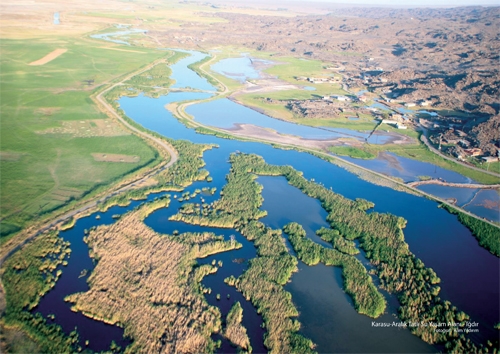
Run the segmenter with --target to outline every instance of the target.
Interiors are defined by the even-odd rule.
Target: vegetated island
[[[73,310],[82,312],[90,317],[113,324],[119,324],[124,327],[126,336],[133,338],[133,342],[127,350],[133,352],[214,352],[217,344],[209,337],[222,329],[220,312],[217,308],[207,304],[200,287],[200,282],[205,275],[215,272],[217,268],[210,265],[197,266],[196,260],[217,253],[241,247],[236,241],[224,241],[222,236],[218,237],[211,233],[187,233],[177,236],[157,234],[143,223],[143,218],[156,209],[155,204],[147,203],[144,207],[125,215],[113,225],[100,227],[90,233],[86,240],[90,247],[92,257],[98,260],[96,267],[89,278],[89,292],[69,295],[65,300],[74,304]],[[166,207],[163,203],[156,207]]]
[[[432,269],[425,267],[423,262],[410,252],[408,245],[404,240],[403,229],[406,223],[405,219],[390,214],[370,213],[365,212],[374,205],[364,200],[352,201],[303,177],[301,173],[288,166],[274,166],[266,164],[262,158],[256,155],[232,154],[230,160],[232,164],[231,172],[227,177],[228,183],[222,190],[222,197],[209,208],[196,209],[188,205],[182,208],[172,219],[200,225],[215,225],[229,227],[233,224],[248,240],[254,240],[258,250],[259,258],[251,261],[249,269],[238,279],[230,278],[226,280],[230,285],[234,285],[262,311],[269,332],[265,344],[271,349],[275,349],[268,340],[271,335],[272,316],[268,321],[266,312],[272,313],[271,302],[261,290],[270,279],[276,279],[276,269],[259,265],[260,273],[254,273],[254,268],[263,256],[272,254],[272,247],[286,248],[278,230],[271,230],[252,217],[261,216],[262,211],[258,210],[260,186],[254,181],[256,175],[285,176],[290,184],[298,188],[309,196],[318,199],[328,213],[327,219],[333,229],[347,241],[359,239],[361,248],[366,252],[366,256],[374,266],[382,288],[397,295],[400,305],[399,316],[403,321],[419,323],[423,320],[431,322],[450,322],[461,323],[470,317],[458,309],[449,302],[440,298],[440,280]],[[344,255],[313,243],[304,237],[303,229],[297,224],[286,225],[285,229],[299,257],[311,265],[320,261],[337,266]],[[410,328],[413,333],[429,343],[444,343],[448,351],[461,351],[474,352],[484,350],[483,343],[478,347],[472,341],[452,328],[450,332],[436,332],[432,327],[421,327]],[[380,313],[381,303],[370,298],[372,306],[363,307],[364,296],[357,294],[353,299],[358,310],[365,308],[373,314]],[[351,275],[359,277],[359,273],[354,274],[344,268],[344,282],[348,292]],[[336,233],[327,236],[323,230],[319,233],[334,242],[339,237]],[[285,257],[290,255],[279,252],[274,252],[274,257]],[[362,287],[356,290],[370,292],[371,286]],[[291,264],[287,271],[291,273],[295,269]],[[345,247],[345,242],[341,241],[338,248]],[[288,264],[284,258],[281,262],[282,266]],[[235,211],[244,209],[239,216]],[[279,280],[289,279],[288,273],[282,273],[288,276]],[[244,202],[245,208],[238,204]]]
[[[8,335],[4,343],[2,339],[2,348],[23,352],[69,352],[77,350],[77,332],[72,332],[68,337],[57,324],[50,324],[40,315],[33,315],[29,310],[35,308],[41,297],[53,288],[63,269],[60,267],[67,264],[67,257],[71,252],[69,244],[58,237],[56,232],[49,232],[37,237],[7,259],[0,268],[5,294],[5,308],[2,319],[2,325]],[[114,205],[128,205],[131,199],[143,199],[150,193],[173,190],[179,192],[194,181],[207,179],[208,171],[204,170],[203,151],[213,147],[212,145],[194,144],[187,141],[168,139],[180,155],[176,164],[152,177],[153,183],[109,198],[98,207],[103,211]],[[158,208],[168,206],[168,198],[162,198],[152,203],[147,204],[133,214],[140,220]],[[91,317],[113,323],[113,317],[105,318],[100,311],[87,314]],[[201,239],[212,240],[216,248],[221,246],[221,240],[212,235]],[[203,265],[195,277],[201,281],[202,275],[207,269]],[[116,222],[121,225],[132,218],[128,215]],[[66,227],[73,227],[75,219],[71,219]],[[98,231],[90,232],[89,238]],[[126,284],[125,278],[120,280]],[[209,346],[214,344],[208,341]],[[238,246],[234,243],[231,247]]]

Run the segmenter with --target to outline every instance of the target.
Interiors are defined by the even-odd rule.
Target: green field
[[[320,61],[286,57],[281,57],[277,60],[269,53],[255,52],[249,52],[252,56],[276,62],[276,64],[264,71],[274,77],[294,85],[315,87],[315,90],[296,89],[279,91],[244,94],[236,96],[237,100],[244,105],[257,109],[272,117],[285,120],[304,125],[351,129],[358,131],[372,131],[377,125],[371,114],[352,114],[346,110],[339,117],[331,118],[309,118],[297,117],[286,106],[286,100],[300,100],[319,99],[326,95],[339,94],[348,94],[342,88],[340,84],[327,83],[323,84],[315,84],[302,80],[298,80],[298,77],[324,77],[339,75],[330,70],[326,69],[326,64]],[[374,145],[366,144],[359,148],[355,147],[332,147],[330,151],[340,155],[366,159],[374,158],[382,151],[391,151],[401,156],[431,163],[467,176],[479,182],[488,184],[499,183],[498,178],[466,167],[443,158],[433,153],[420,143],[409,145]],[[420,134],[412,129],[404,130],[397,129],[384,123],[379,129],[408,136],[417,140]],[[243,49],[225,48],[222,53],[217,55],[218,60],[226,58],[239,56]],[[216,74],[210,73],[218,78],[225,84],[229,81],[230,89],[235,89],[235,81]],[[483,164],[477,167],[494,171],[498,170],[500,163],[496,162],[489,165]],[[357,115],[359,120],[348,120],[348,116]],[[273,99],[274,103],[269,103],[268,98]],[[353,108],[361,105],[353,103]]]
[[[275,100],[304,100],[321,98],[327,95],[338,94],[348,94],[342,88],[340,84],[329,83],[315,84],[308,81],[298,79],[298,77],[331,77],[340,75],[324,68],[328,65],[318,60],[305,60],[297,58],[287,57],[274,58],[271,54],[267,55],[262,55],[262,53],[256,53],[256,56],[272,61],[276,62],[277,64],[265,70],[265,73],[291,84],[301,86],[313,87],[315,90],[296,89],[270,92],[240,95],[238,99],[245,105],[256,107],[262,110],[267,114],[277,118],[291,120],[296,119],[290,111],[282,105],[268,103],[264,99],[269,98]],[[307,121],[299,123],[309,125]]]
[[[158,154],[142,140],[126,131],[100,111],[90,96],[105,84],[125,74],[138,69],[158,58],[165,56],[165,52],[135,47],[133,52],[102,48],[106,43],[86,39],[66,38],[54,38],[39,41],[29,40],[2,40],[0,62],[1,97],[0,114],[1,118],[0,133],[1,204],[0,208],[2,243],[11,234],[48,212],[58,208],[93,191],[100,186],[111,182],[156,160]],[[129,163],[94,161],[93,153],[116,154],[139,157],[137,162]],[[28,64],[41,58],[58,48],[68,49],[65,53],[44,65],[32,66]],[[90,85],[82,80],[95,80]],[[126,51],[128,47],[112,47]]]

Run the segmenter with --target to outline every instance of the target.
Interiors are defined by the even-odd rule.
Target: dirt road
[[[132,73],[113,85],[102,91],[94,98],[104,111],[118,120],[131,131],[135,133],[139,136],[151,142],[157,147],[162,148],[170,157],[169,163],[162,163],[141,177],[128,183],[98,199],[89,202],[82,206],[61,215],[37,228],[31,232],[27,231],[24,236],[22,234],[15,237],[2,246],[0,252],[0,264],[2,264],[8,257],[34,238],[61,223],[66,221],[75,216],[89,210],[95,208],[98,204],[115,195],[133,188],[138,184],[143,182],[163,170],[173,165],[178,159],[178,153],[172,146],[165,141],[140,130],[133,126],[120,116],[108,102],[103,97],[107,92],[133,77],[164,61],[163,59],[154,62],[142,69]]]
[[[438,150],[433,147],[430,143],[427,136],[427,131],[424,127],[420,126],[420,130],[421,129],[423,133],[420,138],[423,143],[429,148],[429,150],[445,159],[456,163],[464,166],[471,169],[487,174],[500,178],[500,174],[475,167],[468,164],[466,164],[454,158],[448,157],[450,156],[445,155]]]

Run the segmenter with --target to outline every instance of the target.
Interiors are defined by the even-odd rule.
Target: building
[[[459,140],[459,142],[458,142],[461,147],[465,148],[469,148],[470,144],[470,142],[466,140]]]
[[[445,137],[441,140],[444,140],[442,141],[448,144],[454,144],[454,145],[459,143],[460,141],[459,139],[455,138],[447,138]]]
[[[487,163],[495,162],[499,161],[499,158],[494,156],[486,156],[482,157],[482,160]]]
[[[409,102],[405,103],[405,106],[408,107],[415,107],[416,105],[416,104],[412,102]]]
[[[467,155],[472,156],[478,156],[482,154],[482,150],[478,148],[471,148],[469,149],[465,149],[464,151]]]
[[[381,123],[383,123],[394,126],[395,127],[398,129],[407,129],[407,126],[406,126],[398,121],[397,120],[387,119],[383,119],[382,118]]]
[[[350,101],[350,98],[346,96],[338,95],[332,95],[331,98],[334,99],[338,100],[339,101],[345,102]]]

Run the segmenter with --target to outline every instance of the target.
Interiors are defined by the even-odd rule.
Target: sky
[[[500,6],[500,0],[313,0],[322,2],[337,3],[362,4],[371,5],[396,6],[427,7],[444,6],[449,7],[466,6],[477,5],[496,6]]]

